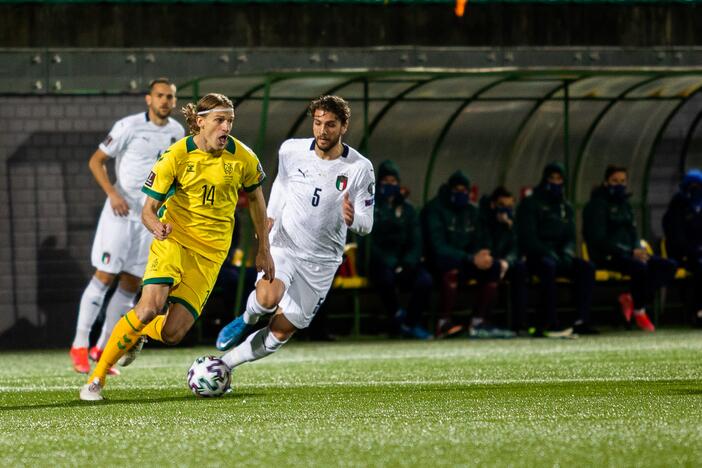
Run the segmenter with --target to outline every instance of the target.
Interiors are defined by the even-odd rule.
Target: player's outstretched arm
[[[157,240],[165,240],[172,231],[172,226],[169,224],[165,224],[161,222],[158,216],[158,211],[162,204],[162,202],[147,196],[142,212],[142,222],[146,228],[150,231]]]
[[[90,170],[99,186],[101,187],[110,200],[111,207],[116,215],[121,216],[127,216],[129,212],[129,207],[125,199],[119,193],[110,181],[106,166],[106,162],[109,156],[100,149],[97,149],[90,158],[88,165]]]
[[[254,191],[248,193],[249,201],[249,208],[251,216],[255,229],[258,241],[258,250],[256,258],[256,265],[257,271],[264,271],[264,278],[271,282],[275,279],[275,268],[273,260],[270,253],[270,247],[268,234],[269,230],[265,199],[264,198],[262,189],[259,185]]]

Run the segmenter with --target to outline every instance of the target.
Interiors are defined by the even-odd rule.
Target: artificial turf
[[[641,332],[615,333],[573,340],[525,339],[498,341],[460,340],[430,342],[372,341],[330,343],[291,343],[267,359],[238,368],[233,375],[234,392],[217,399],[195,398],[185,386],[185,373],[196,356],[215,353],[213,348],[148,349],[148,345],[134,364],[110,380],[104,394],[107,400],[96,404],[77,401],[78,388],[85,380],[71,370],[66,350],[0,353],[0,460],[3,466],[33,465],[78,466],[440,466],[450,465],[519,466],[702,466],[702,331],[681,330],[645,335]]]

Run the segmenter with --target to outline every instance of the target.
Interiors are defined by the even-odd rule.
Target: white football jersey
[[[371,162],[345,143],[342,156],[333,160],[323,160],[314,152],[315,138],[286,140],[280,147],[278,173],[273,185],[269,202],[268,216],[275,220],[271,238],[271,245],[287,248],[300,259],[323,264],[340,264],[346,240],[347,226],[343,218],[342,209],[344,196],[347,192],[355,210],[354,220],[350,228],[353,232],[364,235],[370,232],[373,224],[374,192],[375,185],[374,172]]]
[[[129,217],[136,220],[140,220],[145,195],[140,191],[159,155],[175,142],[184,137],[184,130],[181,124],[169,117],[166,125],[159,126],[150,121],[148,111],[125,117],[116,122],[107,137],[98,147],[109,156],[115,158],[117,181],[115,185],[120,193],[124,196],[130,207]]]

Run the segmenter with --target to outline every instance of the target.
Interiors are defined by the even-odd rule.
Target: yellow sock
[[[132,309],[120,319],[114,327],[112,333],[96,366],[88,381],[90,384],[97,376],[101,384],[104,388],[107,373],[110,368],[134,345],[139,337],[144,326],[135,313],[134,309]]]
[[[145,335],[153,339],[158,341],[163,342],[162,335],[162,331],[167,315],[157,315],[150,323],[145,326],[141,332],[142,335]]]

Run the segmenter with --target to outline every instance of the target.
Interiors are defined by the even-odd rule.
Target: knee
[[[557,263],[554,259],[546,257],[538,259],[536,263],[537,274],[540,276],[555,277],[557,267]]]
[[[431,275],[426,271],[420,269],[417,274],[415,282],[415,288],[423,290],[428,290],[432,288],[433,282]]]
[[[277,347],[281,346],[291,338],[295,331],[283,330],[272,329],[268,332],[280,343]]]
[[[161,337],[164,344],[172,346],[180,343],[184,337],[187,331],[179,330],[169,330],[164,327],[161,333]]]
[[[123,290],[130,293],[136,293],[138,290],[140,285],[141,279],[137,277],[127,274],[121,274],[119,282],[119,287]]]
[[[156,301],[140,300],[134,308],[136,314],[139,319],[142,323],[147,323],[151,321],[162,311],[164,304],[160,304]]]
[[[267,309],[271,309],[278,305],[281,299],[276,291],[272,288],[265,287],[263,288],[256,288],[256,299],[261,307]]]
[[[445,285],[451,288],[457,288],[458,284],[458,280],[459,272],[457,269],[451,269],[453,270],[446,271],[442,273],[442,278],[444,285]]]

